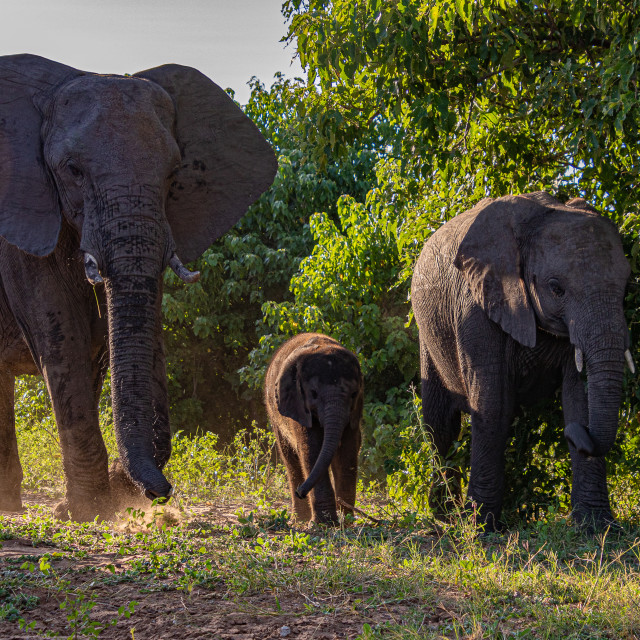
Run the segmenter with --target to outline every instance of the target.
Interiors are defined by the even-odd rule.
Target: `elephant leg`
[[[597,529],[606,527],[615,521],[611,509],[606,479],[606,462],[604,457],[591,457],[586,450],[591,443],[586,427],[588,423],[588,400],[582,380],[571,357],[563,372],[562,400],[565,425],[565,436],[568,442],[572,466],[572,487],[571,496],[573,516],[577,524],[589,529]]]
[[[504,454],[512,418],[513,417],[500,409],[487,414],[473,412],[471,417],[472,431],[471,456],[471,466],[467,500],[469,505],[479,510],[479,522],[486,525],[485,532],[493,531],[500,527],[499,523],[504,493]]]
[[[459,470],[447,466],[446,462],[447,456],[455,440],[459,436],[461,425],[461,412],[455,408],[453,396],[444,386],[425,349],[421,349],[422,404],[423,423],[432,440],[442,464],[441,474],[436,479],[430,498],[431,507],[438,514],[442,515],[450,510],[461,497],[461,479]]]
[[[570,442],[569,447],[572,466],[572,489],[571,493],[572,509],[572,516],[578,525],[588,530],[599,530],[611,525],[615,522],[611,509],[606,479],[606,462],[603,456],[595,457],[589,456],[579,451]]]
[[[64,500],[55,507],[55,517],[84,521],[93,520],[97,515],[106,520],[114,515],[108,477],[108,457],[99,425],[98,402],[104,366],[98,363],[93,355],[89,322],[90,312],[82,313],[82,302],[77,300],[67,306],[58,304],[47,309],[47,299],[38,301],[40,308],[35,316],[38,322],[23,323],[29,343],[39,356],[39,362],[51,399],[58,429],[66,487]]]
[[[349,505],[355,505],[357,484],[358,464],[358,458],[361,442],[361,433],[359,429],[354,429],[348,426],[343,434],[342,441],[331,464],[331,470],[335,491],[335,495]],[[339,503],[338,507],[344,513],[352,513],[351,509]]]
[[[66,487],[64,500],[55,507],[55,517],[84,521],[92,520],[97,516],[108,520],[114,515],[108,476],[108,455],[100,432],[97,406],[95,400],[95,383],[91,375],[91,363],[86,361],[84,366],[76,360],[72,367],[62,364],[44,365],[43,372],[51,398],[59,434]]]
[[[106,520],[114,515],[108,478],[108,457],[99,426],[97,407],[94,402],[95,392],[90,373],[90,362],[83,367],[76,361],[72,369],[61,364],[42,367],[51,398],[59,434],[66,485],[65,499],[55,507],[55,517],[84,521],[93,520],[97,515]],[[78,369],[85,374],[78,376]]]
[[[291,507],[296,519],[305,522],[311,520],[312,514],[309,495],[303,499],[298,498],[295,491],[298,486],[303,483],[305,479],[298,455],[294,449],[278,430],[274,430],[278,450],[286,469],[291,498]]]
[[[14,402],[14,375],[3,366],[0,370],[0,510],[9,511],[18,511],[22,509],[20,493],[23,474],[19,459],[15,425]]]

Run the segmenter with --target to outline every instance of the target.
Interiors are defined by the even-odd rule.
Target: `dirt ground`
[[[97,579],[94,588],[95,604],[90,613],[91,619],[101,623],[117,618],[117,624],[92,635],[83,634],[76,637],[98,637],[106,640],[127,639],[137,640],[210,639],[258,640],[276,638],[311,640],[355,639],[362,634],[365,623],[372,627],[387,622],[402,624],[402,618],[414,608],[411,602],[379,607],[361,614],[351,602],[357,595],[347,596],[343,602],[327,602],[309,607],[309,597],[302,593],[275,594],[267,593],[240,595],[227,591],[223,585],[206,589],[195,586],[190,593],[175,590],[170,580],[145,583],[140,580],[109,585]],[[29,591],[39,599],[36,607],[24,612],[25,621],[36,623],[32,630],[21,630],[16,621],[0,620],[0,640],[12,640],[49,637],[71,637],[67,611],[59,607],[65,596],[58,590],[43,588]],[[33,546],[30,540],[10,539],[2,541],[0,549],[0,574],[6,581],[20,566],[21,558],[28,557],[36,564],[38,557],[56,550],[46,544]],[[73,562],[73,571],[82,577],[81,567],[101,569],[114,564],[116,574],[125,570],[114,553],[89,553],[81,559],[63,560],[56,563],[56,571],[61,572]],[[449,618],[451,613],[441,603],[425,616],[425,625],[431,626]],[[219,509],[206,515],[220,523],[226,521],[237,523],[237,518],[227,510]],[[128,620],[118,613],[118,607],[135,600],[138,604]],[[333,613],[318,613],[320,608]],[[38,497],[38,505],[44,501]]]

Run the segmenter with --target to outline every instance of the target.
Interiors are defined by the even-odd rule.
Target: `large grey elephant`
[[[41,372],[46,381],[58,426],[66,484],[66,498],[54,509],[57,516],[85,520],[112,515],[114,507],[109,484],[107,453],[98,427],[98,399],[106,367],[111,366],[114,423],[124,482],[131,481],[150,499],[170,497],[172,488],[162,471],[171,453],[165,362],[161,332],[162,273],[168,264],[187,282],[198,278],[179,261],[191,262],[241,217],[252,202],[272,183],[277,165],[272,149],[251,121],[220,88],[195,69],[177,65],[165,65],[129,76],[90,74],[31,54],[0,57],[0,434],[0,509],[20,509],[22,473],[16,443],[13,394],[14,375]]]
[[[341,511],[348,513],[355,502],[359,451],[361,443],[360,425],[363,408],[363,379],[357,357],[335,340],[322,334],[302,333],[288,340],[275,354],[267,370],[265,381],[265,403],[280,455],[286,467],[291,494],[292,507],[298,520],[326,523],[337,523],[336,497],[342,499]]]
[[[517,408],[549,396],[561,387],[566,436],[572,461],[572,509],[578,523],[599,527],[613,520],[606,483],[605,457],[616,437],[625,359],[633,369],[622,301],[630,271],[616,227],[580,198],[563,204],[544,192],[530,194],[482,200],[478,205],[443,225],[426,243],[414,270],[411,293],[413,309],[419,330],[423,417],[440,457],[445,458],[460,429],[461,412],[471,413],[471,467],[467,498],[479,506],[481,518],[490,530],[499,522],[504,488],[504,451]]]

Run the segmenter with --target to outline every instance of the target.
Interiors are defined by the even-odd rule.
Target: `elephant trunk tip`
[[[145,496],[151,501],[157,501],[158,504],[166,504],[174,494],[173,486],[169,485],[169,490],[165,494],[157,493],[156,491],[149,489],[145,489]]]
[[[313,486],[308,480],[303,483],[295,490],[296,496],[300,499],[305,499],[313,487]]]
[[[149,465],[141,462],[133,463],[129,460],[121,456],[126,473],[133,482],[150,501],[156,500],[161,504],[166,503],[173,495],[174,491],[173,487],[152,461]]]
[[[586,427],[585,427],[579,423],[570,423],[565,427],[564,434],[566,439],[580,452],[587,455],[593,455],[596,451],[596,447]]]

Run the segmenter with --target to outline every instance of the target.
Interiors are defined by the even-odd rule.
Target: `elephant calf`
[[[363,406],[363,379],[358,360],[355,355],[330,337],[315,333],[304,333],[289,339],[275,354],[267,370],[265,382],[265,403],[281,457],[286,467],[292,498],[292,508],[298,520],[332,524],[337,521],[336,496],[349,505],[354,505],[356,492],[358,457],[361,441],[360,424]],[[341,511],[348,512],[348,508],[341,504]],[[329,474],[330,466],[333,484]]]

